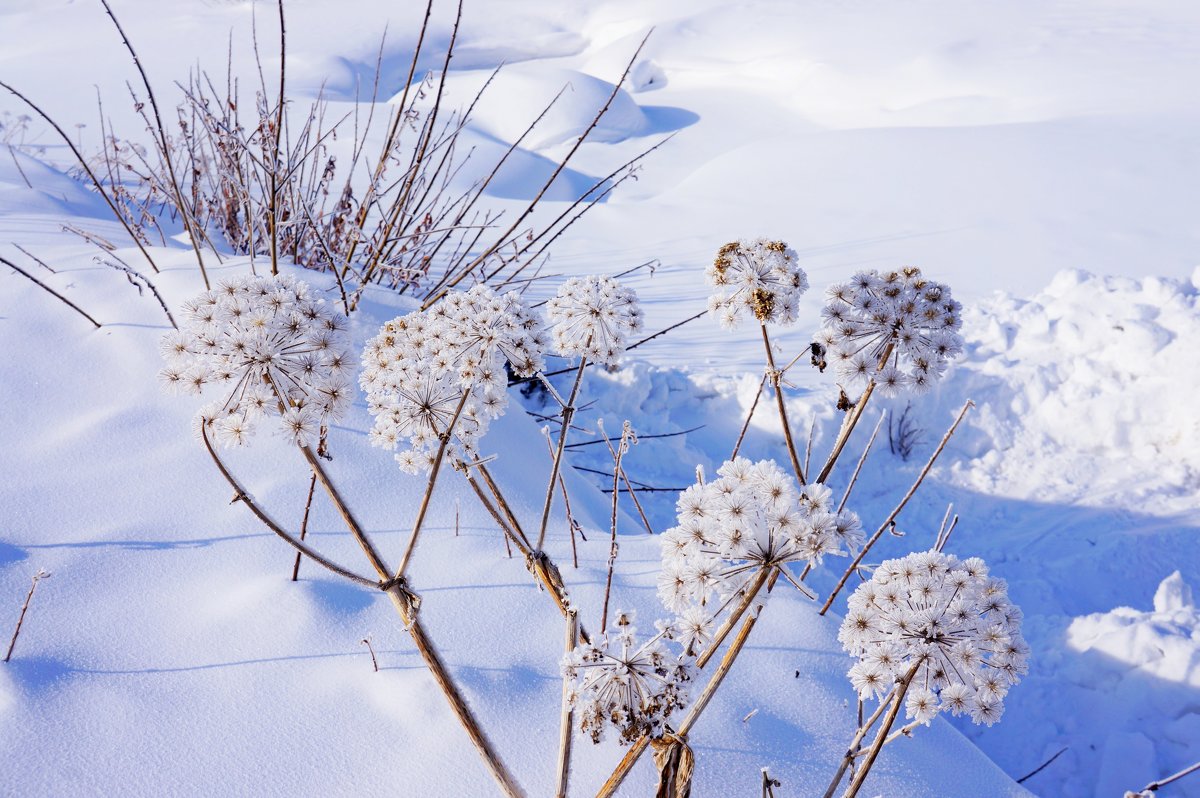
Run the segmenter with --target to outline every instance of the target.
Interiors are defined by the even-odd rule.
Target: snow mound
[[[501,69],[476,104],[471,114],[470,127],[505,142],[516,142],[533,121],[539,117],[561,89],[563,93],[522,143],[524,149],[540,150],[563,144],[582,135],[613,92],[614,84],[576,70],[547,68],[544,64],[529,65],[513,64]],[[620,89],[588,140],[593,142],[613,143],[654,132],[651,122],[626,90]],[[469,104],[492,74],[491,69],[452,73],[447,77],[445,91],[451,105]]]
[[[1192,599],[1191,589],[1177,570],[1160,584],[1151,612],[1124,607],[1074,619],[1067,630],[1067,645],[1081,653],[1080,667],[1063,671],[1073,687],[1088,690],[1090,700],[1078,702],[1079,707],[1090,707],[1089,714],[1105,717],[1107,728],[1118,729],[1104,741],[1095,795],[1116,795],[1177,771],[1200,757],[1200,706],[1195,699],[1200,686],[1200,615]],[[1199,783],[1183,781],[1173,787],[1179,795],[1200,796]]]
[[[1200,337],[1200,268],[1188,282],[1156,277],[1140,279],[1095,276],[1081,271],[1061,271],[1045,289],[1027,301],[1004,295],[966,313],[964,327],[970,352],[951,383],[955,399],[971,396],[980,407],[971,424],[983,435],[972,443],[978,459],[969,468],[976,487],[1029,497],[1094,500],[1109,496],[1126,506],[1149,497],[1184,499],[1200,482],[1200,412],[1194,399],[1200,387],[1200,352],[1193,343]],[[1013,458],[1014,449],[1027,456]]]

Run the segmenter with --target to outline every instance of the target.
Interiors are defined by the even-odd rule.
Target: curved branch
[[[235,500],[240,500],[274,533],[298,551],[333,572],[363,586],[379,589],[380,583],[353,572],[331,561],[284,530],[252,499],[229,470],[220,458],[208,437],[206,427],[201,425],[201,436],[206,449],[224,478],[234,489],[237,495]]]

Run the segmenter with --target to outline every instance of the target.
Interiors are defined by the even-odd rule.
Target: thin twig
[[[39,569],[37,573],[32,577],[32,584],[22,605],[18,619],[3,662],[9,663],[23,624],[24,619],[39,581],[52,575],[43,569]]]
[[[244,489],[219,457],[208,436],[207,425],[201,424],[201,438],[208,452],[222,475],[235,491],[235,501],[239,501],[246,505],[257,518],[274,533],[294,548],[325,568],[358,584],[378,589],[379,582],[357,574],[325,557],[287,532],[268,515]]]
[[[366,645],[370,654],[374,672],[379,673],[379,668],[378,661],[371,641],[371,637],[369,635],[362,639],[361,643]]]
[[[969,410],[974,404],[969,398],[962,407],[954,422],[944,435],[941,441],[906,494],[856,556],[843,574],[837,585],[828,597],[819,614],[824,615],[829,609],[838,594],[845,585],[852,573],[856,571],[867,553],[889,527],[893,525],[896,518],[915,493],[945,447],[947,443]]]
[[[56,270],[51,267],[43,261],[20,245],[15,243],[12,245],[36,263],[52,273],[56,273]]]
[[[873,432],[857,463],[853,473],[837,509],[839,513],[843,510],[849,498],[851,492],[876,438],[887,414],[886,410],[881,413]]]
[[[1020,778],[1015,783],[1022,784],[1042,771],[1069,749],[1065,746],[1032,771]],[[1155,789],[1157,788],[1149,784],[1146,789]],[[1200,762],[1192,768],[1200,767]],[[1180,776],[1187,774],[1184,771]]]
[[[470,396],[470,391],[465,389],[446,430],[440,434],[439,448],[433,461],[425,492],[422,499],[409,541],[395,575],[396,580],[403,577],[414,551],[420,533],[429,508],[434,490],[451,436]]]
[[[5,82],[0,80],[0,86],[15,96],[36,113],[55,130],[71,150],[80,166],[130,237],[157,274],[160,270],[144,245],[97,176],[88,164],[85,157],[68,135],[49,115],[27,97]]]
[[[758,404],[764,391],[769,375],[765,372],[761,380],[754,399],[745,419],[729,460],[736,459]]]
[[[581,359],[569,397],[561,412],[562,422],[557,447],[552,465],[550,478],[547,489],[535,550],[542,550],[547,529],[552,505],[555,485],[560,469],[567,436],[575,410],[574,404],[579,392],[584,372],[588,362],[585,354]],[[588,342],[589,346],[591,340],[589,336]]]
[[[310,511],[314,495],[316,484],[316,474],[314,473],[311,478],[300,529],[299,540],[303,541],[306,535]],[[291,581],[295,582],[298,581],[298,574],[302,557],[302,553],[297,551],[294,562]]]
[[[2,256],[0,256],[0,262],[9,267],[36,284],[44,290],[61,301],[91,322],[96,329],[101,329],[101,324],[75,304],[59,293],[45,284],[28,272],[24,270]]]

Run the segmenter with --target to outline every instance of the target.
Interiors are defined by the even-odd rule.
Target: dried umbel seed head
[[[553,326],[552,330],[555,347],[559,353],[567,357],[582,356],[605,365],[616,365],[631,336],[642,330],[643,318],[639,302],[634,291],[607,277],[590,276],[570,279],[561,285],[556,296],[547,303],[548,317]]]
[[[909,267],[901,270],[888,272],[866,271],[856,274],[850,282],[832,285],[827,292],[827,303],[822,312],[823,326],[816,337],[816,343],[826,348],[828,361],[835,365],[840,379],[849,385],[865,385],[872,380],[883,396],[895,396],[906,390],[922,393],[930,389],[944,373],[950,360],[962,352],[963,342],[958,332],[961,327],[961,304],[954,300],[948,287],[923,278],[919,269]]]
[[[224,445],[241,445],[249,440],[259,418],[277,416],[281,432],[299,444],[311,443],[329,422],[341,416],[352,397],[345,316],[329,310],[306,284],[286,276],[233,278],[185,303],[182,327],[164,336],[159,347],[168,364],[159,374],[167,389],[188,394],[218,393],[221,397],[203,411],[202,422]]]
[[[632,613],[617,612],[618,622],[613,629],[593,642],[579,645],[565,656],[562,665],[564,675],[570,682],[568,700],[580,721],[580,727],[596,744],[602,740],[608,725],[616,728],[621,744],[632,744],[645,734],[654,737],[661,735],[671,714],[686,703],[688,688],[693,677],[693,668],[690,656],[670,654],[664,642],[669,637],[663,631],[638,646]]]
[[[440,436],[452,431],[451,456],[473,460],[479,439],[484,435],[491,420],[501,415],[508,405],[506,363],[518,374],[530,374],[541,368],[546,337],[542,320],[525,306],[516,293],[498,297],[483,285],[466,292],[451,292],[430,310],[411,313],[387,322],[364,349],[360,382],[376,421],[369,437],[374,445],[393,450],[407,445],[396,457],[402,468],[413,473],[430,469],[440,445]]]
[[[1004,696],[1027,670],[1028,648],[1021,635],[1021,611],[1009,601],[1005,580],[989,577],[986,565],[977,558],[962,560],[933,550],[886,561],[849,598],[849,610],[838,635],[845,649],[860,660],[847,674],[862,698],[885,695],[896,681],[917,667],[905,698],[908,718],[927,723],[940,711],[969,715],[974,722],[992,725],[1002,716]]]
[[[706,275],[708,282],[716,289],[710,298],[709,307],[724,327],[734,328],[747,311],[757,322],[787,324],[796,321],[799,297],[808,289],[807,275],[798,265],[796,253],[783,242],[759,239],[754,241],[735,241],[722,246]]]
[[[716,479],[691,486],[681,494],[677,504],[677,526],[662,534],[663,563],[659,578],[659,596],[669,609],[684,614],[689,607],[708,604],[713,594],[728,598],[741,590],[763,566],[784,568],[791,563],[817,563],[826,555],[848,553],[860,546],[864,536],[857,515],[847,510],[839,512],[831,505],[829,488],[813,483],[799,490],[794,479],[770,460],[755,462],[740,458],[723,464]]]

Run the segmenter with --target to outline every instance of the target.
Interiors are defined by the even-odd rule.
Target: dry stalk
[[[560,717],[560,735],[557,764],[558,770],[558,779],[556,798],[567,798],[568,793],[573,733],[573,711],[569,700],[571,691],[570,680],[564,676],[563,681],[561,719]],[[565,653],[569,654],[576,647],[578,634],[577,614],[573,611],[568,611],[566,619]]]
[[[618,453],[613,447],[608,437],[601,431],[602,438],[615,462],[614,477],[619,475],[625,484],[626,489],[633,501],[641,521],[648,534],[654,535],[653,529],[638,498],[637,493],[620,460]],[[635,444],[639,442],[640,437],[630,434],[630,441]],[[614,498],[618,491],[614,482]],[[650,437],[660,437],[658,436],[646,436]]]
[[[863,704],[861,697],[858,702],[858,727],[842,759],[838,770],[822,798],[833,798],[847,770],[851,771],[851,779],[856,774],[855,765],[856,759],[862,755],[861,744],[869,731],[878,721],[890,704],[891,699],[895,696],[895,686],[881,699],[876,710],[864,723],[862,718]]]
[[[612,579],[619,548],[617,541],[618,506],[619,490],[619,476],[621,472],[621,461],[628,448],[632,430],[627,420],[623,427],[622,434],[614,453],[615,466],[614,470],[610,530],[611,530],[610,551],[607,566],[607,573],[600,630],[602,635],[606,630],[608,610],[612,584]],[[608,443],[611,452],[613,450],[612,443]],[[605,434],[601,425],[601,433]]]
[[[39,569],[37,573],[33,576],[31,586],[23,603],[20,612],[17,623],[12,636],[5,656],[3,660],[6,663],[10,661],[28,609],[37,586],[42,579],[48,578],[51,574],[43,569]]]
[[[566,440],[575,411],[574,404],[579,392],[584,372],[588,362],[586,355],[581,358],[569,397],[562,408],[561,415],[562,422],[546,494],[537,541],[536,550],[542,550],[552,508],[555,484],[558,478]],[[590,336],[586,344],[590,345]]]
[[[338,566],[282,530],[245,492],[217,455],[202,424],[201,429],[203,442],[220,470],[236,491],[236,498],[241,500],[275,533],[318,563],[360,584],[383,590],[396,608],[421,657],[489,770],[505,794],[513,798],[520,798],[524,795],[489,741],[417,618],[420,599],[408,589],[402,579],[394,578],[324,470],[319,459],[309,446],[299,446],[319,482],[326,490],[346,525],[363,549],[380,579],[375,582]]]
[[[562,159],[534,197],[524,210],[494,243],[473,259],[438,291],[427,296],[422,305],[422,310],[427,309],[448,291],[453,288],[504,246],[533,212],[545,194],[598,124],[615,99],[633,67],[650,34],[648,32],[628,62],[621,77],[614,87],[604,104],[571,148]],[[485,277],[490,280],[506,265],[502,263],[498,268]]]
[[[316,474],[314,473],[311,477],[301,524],[300,529],[299,540],[303,541],[306,537],[308,522],[316,485]],[[295,582],[298,581],[298,574],[302,557],[302,553],[297,551],[293,567],[291,581]]]
[[[840,455],[867,406],[875,387],[875,382],[872,377],[868,382],[862,394],[847,414],[844,419],[833,447],[820,473],[816,479],[817,483],[824,483],[839,459]],[[894,348],[894,344],[889,343],[885,348],[876,367],[876,371],[883,368],[890,358]]]
[[[765,372],[758,388],[750,409],[745,419],[731,455],[728,459],[731,460],[736,459],[758,404],[764,391],[769,375]]]
[[[683,739],[698,720],[743,649],[750,633],[757,622],[763,603],[752,609],[718,667],[680,725],[677,735]],[[651,742],[649,736],[643,735],[634,744],[622,759],[597,794],[596,798],[612,798]],[[762,573],[764,577],[767,570],[773,570],[767,582],[768,590],[773,587],[779,569],[764,569]],[[716,651],[717,644],[715,639],[708,652]],[[747,603],[748,607],[758,591],[754,591]],[[704,667],[698,659],[698,667]]]
[[[362,639],[361,643],[367,646],[372,662],[374,672],[379,673],[379,667],[376,655],[371,641],[371,637],[369,635]]]
[[[568,525],[570,530],[572,551],[573,567],[578,569],[578,560],[576,538],[576,533],[577,523],[573,516],[567,488],[561,472],[558,476],[558,484],[563,498]],[[546,440],[550,457],[553,458],[555,453],[554,447],[551,439],[547,431]]]
[[[915,493],[931,469],[953,434],[969,410],[974,404],[969,398],[964,404],[953,423],[944,435],[939,444],[906,494],[867,542],[848,567],[818,613],[823,615],[828,611],[836,597],[851,576],[857,569],[868,552],[888,528],[893,525],[897,517]]]
[[[860,472],[872,448],[874,442],[879,432],[887,413],[883,411],[865,448],[857,463],[857,464],[836,511],[840,513],[844,508],[855,485]]]
[[[175,196],[175,200],[194,252],[206,290],[211,288],[201,251],[199,237],[193,227],[193,214],[184,200],[179,180],[177,178],[170,151],[170,144],[164,127],[156,98],[149,80],[139,57],[109,4],[107,0],[99,0],[113,23],[132,59],[146,90],[155,122],[157,137],[152,135],[167,168],[170,186]],[[279,1],[282,15],[282,0]]]
[[[959,520],[959,516],[954,514],[952,520],[953,502],[947,505],[947,509],[939,528],[935,541],[934,550],[938,552],[942,552]]]
[[[395,575],[396,580],[403,577],[415,549],[416,544],[429,508],[434,490],[442,464],[445,458],[446,450],[457,423],[470,396],[470,391],[466,389],[463,393],[446,430],[439,435],[440,440],[439,447],[433,462],[425,490],[407,547]]]
[[[916,662],[898,683],[896,692],[882,726],[876,735],[875,740],[866,755],[866,759],[859,768],[847,791],[843,794],[843,798],[855,798],[858,794],[883,746],[887,741],[889,732],[901,708],[906,693],[919,667],[920,662]]]
[[[760,328],[765,348],[768,367],[768,375],[773,388],[777,407],[783,429],[787,450],[797,479],[801,486],[806,484],[805,472],[800,463],[792,435],[790,424],[788,419],[781,387],[782,373],[776,367],[772,348],[766,326],[764,323]]]
[[[65,304],[92,323],[96,329],[100,329],[102,325],[91,316],[65,297],[51,288],[28,272],[13,263],[0,255],[0,262],[22,275]]]
[[[72,152],[78,163],[125,230],[156,273],[160,271],[155,262],[142,242],[141,237],[136,233],[98,177],[88,164],[82,153],[66,132],[44,111],[23,94],[7,83],[0,81],[0,86],[16,97],[32,110],[56,131]]]

